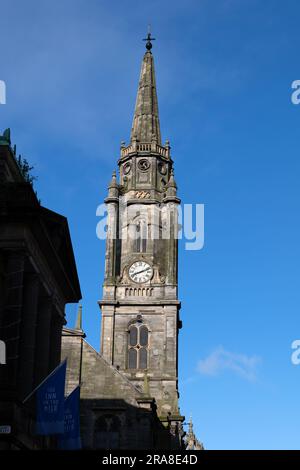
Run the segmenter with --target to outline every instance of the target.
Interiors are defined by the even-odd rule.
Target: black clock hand
[[[136,272],[135,274],[139,274],[143,272],[148,270],[150,268],[146,267],[148,268],[145,268],[141,270]]]

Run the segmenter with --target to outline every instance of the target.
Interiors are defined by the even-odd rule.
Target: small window
[[[141,252],[146,252],[147,244],[147,226],[145,222],[143,222],[142,221],[140,230],[141,232]]]
[[[136,252],[141,252],[141,238],[140,221],[136,226]]]
[[[137,222],[136,226],[135,243],[135,251],[138,252],[146,252],[147,248],[147,226],[144,220]]]

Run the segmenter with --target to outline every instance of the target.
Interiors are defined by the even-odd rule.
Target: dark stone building
[[[157,449],[180,449],[183,445],[183,419],[178,406],[178,333],[180,328],[177,267],[178,199],[169,142],[162,144],[161,138],[153,56],[151,52],[151,42],[148,37],[147,50],[143,58],[129,145],[122,144],[120,158],[118,162],[120,176],[118,181],[114,171],[105,202],[107,206],[107,236],[103,298],[99,303],[102,315],[100,355],[84,340],[81,328],[64,330],[63,343],[63,357],[68,357],[68,392],[81,382],[81,419],[83,448]]]
[[[0,449],[9,448],[51,448],[53,439],[34,436],[34,413],[29,403],[22,403],[32,391],[60,362],[62,329],[65,322],[65,304],[71,302],[79,302],[81,295],[67,219],[41,205],[30,183],[24,176],[16,158],[15,149],[11,149],[10,133],[7,129],[0,138],[0,339],[6,345],[6,364],[0,365]]]

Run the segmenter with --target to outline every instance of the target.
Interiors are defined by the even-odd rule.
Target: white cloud
[[[205,358],[200,360],[197,367],[198,372],[204,375],[217,376],[222,372],[228,370],[233,372],[237,375],[249,381],[255,381],[257,377],[257,368],[262,359],[256,355],[248,356],[244,354],[234,353],[226,350],[221,346],[219,346],[209,355]]]

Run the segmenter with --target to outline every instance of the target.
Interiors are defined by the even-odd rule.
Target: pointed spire
[[[157,97],[154,64],[154,60],[151,51],[152,44],[150,42],[153,38],[148,34],[146,46],[147,50],[143,58],[136,101],[135,109],[131,133],[131,142],[135,140],[145,143],[156,141],[161,146],[161,138],[159,118],[158,103]]]
[[[82,305],[79,305],[77,315],[75,327],[76,330],[82,330]]]
[[[116,175],[116,171],[114,169],[112,173],[112,178],[110,184],[109,183],[109,188],[116,188],[118,187]]]
[[[170,173],[170,178],[168,183],[168,187],[177,189],[177,185],[174,177],[174,170],[172,167]]]
[[[170,177],[167,185],[167,189],[166,194],[168,198],[176,198],[177,194],[177,185],[174,176],[174,172],[173,167],[170,172]]]
[[[119,194],[119,187],[117,182],[116,171],[114,170],[112,174],[112,178],[108,187],[108,197],[111,198],[117,198]]]

